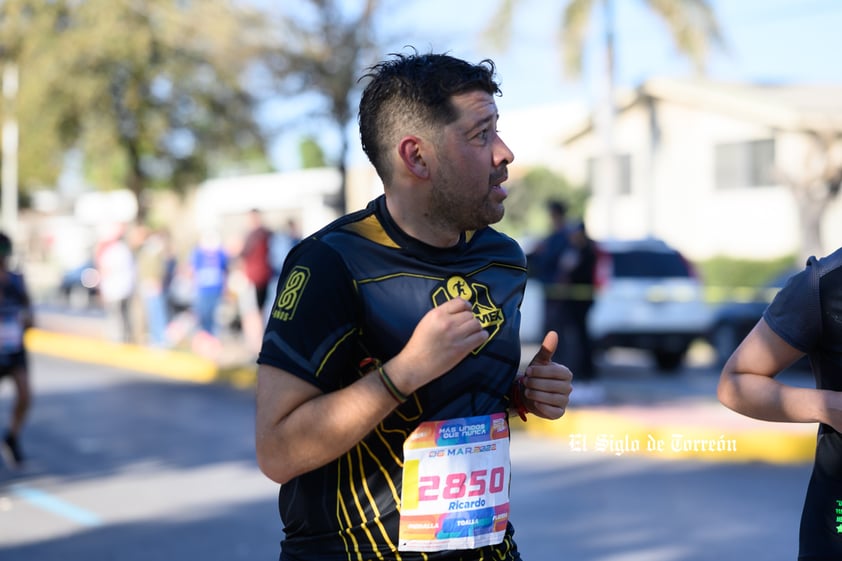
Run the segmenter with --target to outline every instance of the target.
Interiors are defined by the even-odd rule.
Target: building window
[[[614,192],[616,194],[627,195],[631,194],[631,156],[628,154],[615,154],[617,181],[616,188]],[[597,188],[596,183],[598,158],[592,157],[587,160],[587,176],[588,186],[590,193],[596,193]]]
[[[722,190],[774,185],[773,170],[775,158],[775,139],[765,139],[745,142],[718,144],[715,148],[715,173],[716,187]]]

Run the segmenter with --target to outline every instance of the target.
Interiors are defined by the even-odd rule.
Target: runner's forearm
[[[261,468],[268,477],[280,483],[324,465],[345,453],[372,431],[399,404],[381,381],[378,372],[374,371],[344,389],[326,394],[317,393],[294,407],[289,413],[274,419],[266,419],[270,404],[261,402],[269,396],[280,395],[269,387],[273,384],[270,373],[262,372],[258,380],[258,414],[256,439],[258,459]]]
[[[733,372],[723,372],[717,391],[717,395],[721,403],[730,409],[747,416],[761,420],[777,422],[797,422],[802,423],[823,422],[826,396],[821,390],[788,386],[768,376]]]

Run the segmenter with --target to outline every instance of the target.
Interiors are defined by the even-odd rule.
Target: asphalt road
[[[253,393],[221,384],[184,383],[114,367],[69,361],[44,355],[32,356],[36,400],[23,443],[31,461],[25,470],[14,473],[0,466],[0,558],[4,561],[170,561],[188,559],[216,561],[277,559],[281,532],[276,510],[277,486],[260,474],[253,457]],[[572,451],[569,442],[516,432],[513,437],[512,516],[524,561],[696,561],[793,560],[796,554],[798,517],[810,466],[660,460],[655,456]],[[0,420],[7,419],[10,403],[10,383],[0,387]]]

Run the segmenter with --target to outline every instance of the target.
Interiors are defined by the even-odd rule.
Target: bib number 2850
[[[505,471],[503,467],[495,467],[490,472],[485,469],[473,471],[469,474],[456,472],[444,476],[444,483],[442,487],[442,477],[438,475],[423,476],[419,478],[419,501],[432,501],[440,499],[458,499],[466,497],[484,496],[486,492],[497,493],[503,490],[505,485]]]

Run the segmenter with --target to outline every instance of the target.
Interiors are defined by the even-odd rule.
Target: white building
[[[816,134],[835,138],[834,166],[842,170],[842,85],[791,85],[767,86],[659,79],[647,82],[618,108],[612,127],[618,174],[617,187],[613,195],[595,191],[585,216],[594,237],[632,238],[652,235],[664,239],[695,259],[723,256],[762,259],[800,253],[801,235],[797,204],[790,189],[781,183],[780,173],[796,177],[808,174],[821,159],[814,150]],[[594,186],[596,163],[605,146],[591,119],[565,135],[558,157],[564,174],[575,183]],[[842,198],[837,197],[825,214],[822,226],[825,254],[842,245]]]
[[[801,237],[797,206],[791,190],[779,181],[779,171],[793,177],[805,173],[813,163],[813,136],[819,132],[836,136],[836,165],[842,168],[842,84],[765,86],[654,78],[621,99],[613,124],[613,146],[618,162],[617,191],[611,196],[596,191],[590,199],[585,219],[594,238],[635,238],[649,236],[660,237],[696,261],[716,256],[765,259],[800,253]],[[214,179],[204,182],[196,193],[195,208],[196,226],[223,225],[222,219],[245,215],[250,208],[262,209],[271,222],[280,223],[287,217],[296,217],[304,233],[314,232],[338,215],[327,202],[338,193],[339,175],[335,169],[315,169],[285,173]],[[556,105],[509,111],[501,118],[504,139],[517,156],[510,172],[513,179],[535,166],[546,167],[566,176],[573,183],[593,187],[597,159],[604,151],[604,142],[581,102]],[[368,163],[349,170],[348,209],[357,210],[382,192],[382,184]],[[825,254],[842,244],[842,197],[838,197],[825,212],[822,228]]]
[[[196,230],[215,229],[224,235],[230,232],[241,233],[246,229],[245,218],[251,209],[260,209],[266,222],[269,226],[280,226],[290,219],[296,220],[304,233],[314,232],[335,218],[337,214],[329,202],[338,195],[341,179],[338,170],[331,168],[318,168],[281,173],[274,173],[216,178],[204,181],[197,189],[191,205]]]

